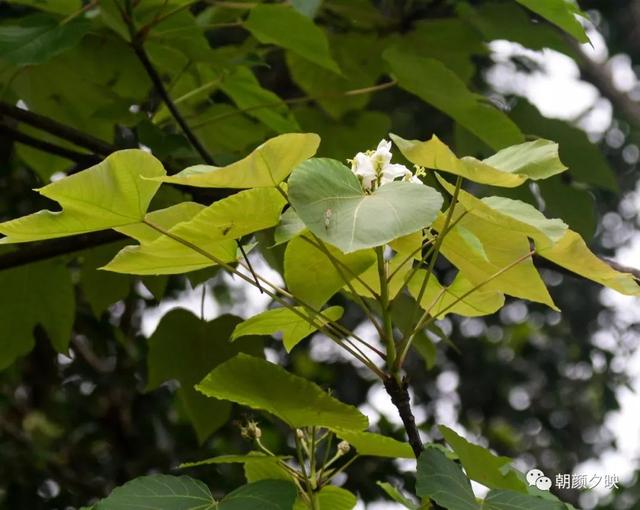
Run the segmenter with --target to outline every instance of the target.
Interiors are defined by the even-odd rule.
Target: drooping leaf
[[[214,464],[226,464],[233,463],[246,464],[250,463],[267,464],[277,464],[279,460],[284,460],[290,458],[285,456],[269,456],[259,452],[251,452],[246,455],[223,455],[199,461],[182,463],[179,467],[182,469]]]
[[[383,185],[370,194],[365,194],[357,177],[346,166],[335,160],[317,158],[301,163],[289,178],[289,199],[296,212],[308,229],[321,239],[337,247],[345,253],[378,246],[426,227],[434,220],[442,204],[442,197],[433,189],[422,184],[403,182],[391,182]]]
[[[340,69],[331,56],[328,42],[322,30],[309,19],[292,8],[284,5],[271,5],[259,4],[251,9],[249,16],[244,25],[260,43],[277,45],[296,53],[306,59],[336,73],[340,73]]]
[[[521,201],[499,196],[492,196],[479,199],[462,189],[458,192],[458,200],[470,214],[478,217],[514,232],[522,233],[535,241],[536,247],[541,248],[552,245],[560,240],[567,230],[567,226],[562,220],[555,218],[551,219],[547,218],[532,205]],[[454,187],[437,175],[439,183],[453,196]]]
[[[262,87],[249,68],[241,66],[235,69],[230,75],[225,77],[221,85],[221,90],[230,97],[239,108],[247,111],[247,114],[257,119],[277,133],[283,133],[300,130],[297,123],[290,113],[287,107],[277,95]]]
[[[17,24],[0,24],[0,53],[3,59],[21,66],[40,64],[49,60],[78,44],[91,27],[89,20],[79,17],[64,24],[54,17],[42,13],[21,18]]]
[[[515,187],[530,179],[534,180],[543,179],[564,171],[566,168],[558,158],[558,147],[556,143],[541,139],[512,146],[502,150],[490,157],[481,161],[473,157],[457,158],[451,150],[434,135],[429,141],[406,140],[392,133],[391,138],[408,160],[417,165],[454,174],[478,183],[504,187]]]
[[[511,471],[503,472],[504,466],[508,466],[511,462],[509,458],[495,455],[487,449],[471,443],[446,426],[440,424],[439,430],[449,445],[453,448],[466,472],[468,477],[492,489],[507,489],[526,493],[527,487],[526,483],[521,480]]]
[[[326,246],[329,255],[303,237],[302,235],[291,240],[287,245],[284,257],[284,276],[289,290],[304,302],[317,308],[322,305],[345,285],[345,279],[352,280],[376,262],[376,256],[374,250],[363,250],[345,255],[332,246]],[[336,261],[335,266],[331,256]]]
[[[0,371],[12,364],[15,359],[28,353],[35,346],[34,329],[37,325],[41,325],[57,351],[66,352],[70,340],[75,314],[75,301],[73,287],[69,273],[61,260],[54,260],[29,264],[6,270],[0,271],[0,336]]]
[[[304,338],[319,329],[288,308],[276,308],[259,314],[244,321],[236,326],[231,337],[232,340],[251,334],[258,335],[271,335],[281,331],[285,348],[289,352]],[[343,314],[343,307],[333,306],[322,311],[323,315],[332,321],[338,320]],[[294,308],[304,315],[314,319],[317,324],[325,324],[326,320],[315,314],[308,314],[302,306]]]
[[[398,503],[402,505],[409,510],[419,510],[419,506],[415,503],[402,494],[399,489],[387,482],[382,482],[378,481],[377,484],[391,499]]]
[[[555,501],[521,493],[509,490],[491,490],[483,501],[482,510],[562,510],[568,507],[559,501]]]
[[[137,274],[171,274],[187,272],[215,265],[217,260],[227,262],[235,260],[237,255],[236,240],[245,235],[274,226],[278,222],[281,210],[285,202],[279,192],[272,188],[258,188],[242,191],[217,202],[195,214],[191,219],[177,223],[168,230],[174,238],[162,234],[148,242],[124,248],[104,269],[115,272]],[[175,212],[167,216],[174,220],[178,217]],[[154,221],[150,216],[147,221]]]
[[[156,510],[212,510],[219,508],[208,487],[202,482],[186,476],[174,476],[158,474],[136,478],[113,490],[109,496],[96,504],[96,510],[132,510],[136,508],[152,508]]]
[[[523,136],[519,129],[506,115],[480,96],[470,91],[462,80],[441,62],[432,58],[426,58],[402,51],[398,48],[391,48],[384,53],[384,58],[390,65],[394,75],[398,80],[399,86],[414,94],[455,120],[495,150],[523,142]]]
[[[365,431],[347,430],[336,428],[332,428],[338,437],[348,442],[356,451],[360,455],[394,458],[401,458],[414,459],[415,457],[409,444],[380,434]]]
[[[289,133],[272,138],[258,147],[250,154],[241,160],[224,167],[216,167],[205,165],[198,165],[190,167],[175,175],[161,179],[164,182],[200,187],[245,188],[268,187],[276,186],[285,179],[298,164],[314,155],[320,142],[320,138],[316,134],[306,133]]]
[[[481,287],[473,291],[475,285],[458,272],[451,285],[445,286],[441,285],[436,276],[432,274],[429,278],[421,299],[420,307],[429,311],[430,315],[440,319],[451,313],[469,317],[489,315],[500,309],[504,304],[504,296],[501,292]],[[409,283],[408,289],[412,297],[417,300],[420,291],[426,274],[426,270],[418,269]],[[464,295],[473,290],[468,296]]]
[[[221,500],[218,506],[218,510],[249,510],[258,508],[266,510],[292,510],[296,500],[297,492],[296,486],[291,482],[280,480],[262,480],[239,487],[230,493]]]
[[[0,232],[6,236],[0,243],[16,243],[54,238],[95,231],[137,223],[143,220],[148,206],[160,184],[149,180],[142,179],[142,177],[157,177],[165,174],[162,164],[151,155],[141,150],[131,149],[116,152],[110,155],[102,162],[88,169],[50,184],[38,190],[41,195],[56,201],[62,206],[63,211],[53,212],[46,210],[0,224]]]
[[[430,498],[438,504],[448,510],[480,510],[480,506],[477,502],[469,481],[458,465],[438,449],[429,447],[425,449],[418,461],[416,490],[417,496]]]
[[[229,417],[231,406],[229,402],[205,397],[192,388],[212,369],[241,352],[248,353],[254,356],[262,356],[262,340],[254,336],[248,336],[233,343],[229,340],[233,330],[242,320],[227,314],[209,322],[204,322],[185,309],[175,309],[166,314],[149,340],[149,352],[147,360],[148,372],[147,390],[157,389],[165,381],[176,379],[180,384],[177,393],[201,442],[226,422]]]
[[[559,27],[572,36],[581,43],[588,43],[589,39],[584,28],[576,16],[587,17],[580,9],[574,0],[516,0],[516,1]]]
[[[297,428],[307,426],[341,427],[347,429],[363,430],[367,427],[368,419],[356,409],[337,400],[327,394],[318,386],[304,378],[292,374],[277,365],[244,354],[240,354],[230,360],[218,366],[197,385],[196,389],[205,395],[234,402],[271,413],[286,422],[289,426]]]
[[[591,252],[579,234],[569,230],[557,244],[549,248],[538,250],[539,255],[577,274],[615,290],[623,294],[636,296],[640,295],[640,285],[630,273],[623,273],[615,270],[609,265]]]

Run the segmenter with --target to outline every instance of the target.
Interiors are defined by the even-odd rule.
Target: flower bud
[[[337,449],[340,454],[343,455],[347,454],[350,450],[351,449],[350,444],[346,441],[342,440],[337,446]]]

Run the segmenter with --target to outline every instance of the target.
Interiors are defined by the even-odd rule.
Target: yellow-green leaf
[[[232,340],[248,335],[271,335],[281,331],[285,348],[289,352],[304,338],[319,329],[293,311],[287,308],[278,308],[268,310],[252,317],[237,325],[232,334]],[[322,311],[323,316],[332,321],[338,320],[344,312],[343,308],[339,306],[333,306]],[[299,312],[312,319],[318,324],[324,324],[328,322],[317,314],[310,314],[302,307],[294,307]]]
[[[217,167],[206,165],[198,165],[190,167],[175,175],[159,179],[165,182],[200,187],[225,188],[243,188],[272,187],[277,185],[285,179],[298,164],[314,155],[320,143],[320,139],[318,135],[311,133],[291,133],[275,137],[265,142],[243,159],[224,167]]]
[[[219,260],[229,262],[236,259],[236,240],[244,235],[268,228],[277,224],[285,200],[274,188],[258,188],[240,192],[217,202],[201,210],[189,220],[176,223],[169,231],[172,235],[193,245]],[[124,248],[104,269],[116,272],[136,274],[169,274],[182,273],[215,265],[215,261],[189,246],[165,235],[159,235],[149,242]],[[174,220],[180,218],[180,214],[194,212],[195,206],[176,210],[174,207],[172,214],[165,213],[164,218]],[[147,221],[152,221],[154,217],[150,215]]]
[[[591,252],[580,235],[569,229],[558,243],[551,247],[539,250],[539,255],[579,275],[613,289],[623,294],[636,296],[640,295],[640,286],[631,274],[618,272]]]
[[[113,153],[100,163],[88,169],[50,184],[36,191],[42,195],[59,203],[63,210],[54,212],[46,210],[0,224],[0,232],[6,236],[0,243],[15,243],[41,240],[90,232],[137,223],[143,220],[149,204],[160,184],[143,178],[159,177],[165,174],[162,164],[150,154],[141,150],[130,149]]]
[[[558,148],[556,143],[541,139],[512,146],[504,149],[482,161],[470,156],[458,158],[449,147],[438,139],[435,135],[429,141],[406,140],[396,135],[390,134],[392,139],[406,158],[414,164],[427,168],[451,173],[482,184],[504,187],[515,187],[530,179],[534,180],[543,179],[567,170],[558,158]]]
[[[394,458],[401,458],[414,459],[415,456],[409,444],[380,434],[365,431],[347,430],[336,428],[332,428],[336,435],[343,440],[348,442],[356,451],[360,455]]]

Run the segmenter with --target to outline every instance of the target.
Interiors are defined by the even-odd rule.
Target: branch
[[[12,127],[0,122],[0,134],[5,135],[10,139],[16,142],[29,146],[38,150],[68,159],[80,165],[92,165],[97,163],[102,159],[93,154],[82,153],[56,145],[52,143],[35,138]]]
[[[408,390],[408,382],[405,376],[400,383],[394,376],[388,376],[384,381],[384,386],[386,391],[389,395],[400,416],[407,434],[409,443],[417,460],[424,449],[410,404],[410,396]]]
[[[15,120],[20,121],[42,130],[57,137],[89,150],[97,155],[105,156],[117,150],[116,147],[104,141],[51,119],[24,109],[16,107],[4,102],[0,102],[0,113]]]
[[[151,62],[144,48],[142,40],[140,36],[136,34],[132,34],[132,45],[133,49],[152,82],[156,90],[178,124],[190,143],[206,163],[210,165],[214,165],[213,159],[192,130],[190,129],[182,115],[168,93],[159,74]]]

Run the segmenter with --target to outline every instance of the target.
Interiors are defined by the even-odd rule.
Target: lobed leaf
[[[166,174],[162,164],[150,154],[141,150],[129,149],[113,153],[100,163],[88,169],[55,182],[37,190],[42,195],[58,202],[63,210],[54,212],[45,210],[0,224],[0,232],[6,236],[0,243],[16,243],[48,239],[96,231],[138,223],[143,220],[150,202],[161,184],[140,178],[157,177]]]
[[[243,159],[224,167],[218,167],[206,165],[198,165],[190,167],[173,176],[157,179],[164,182],[199,187],[226,188],[241,188],[274,187],[284,180],[298,164],[314,155],[320,143],[318,135],[310,133],[290,133],[277,136],[263,143]]]

